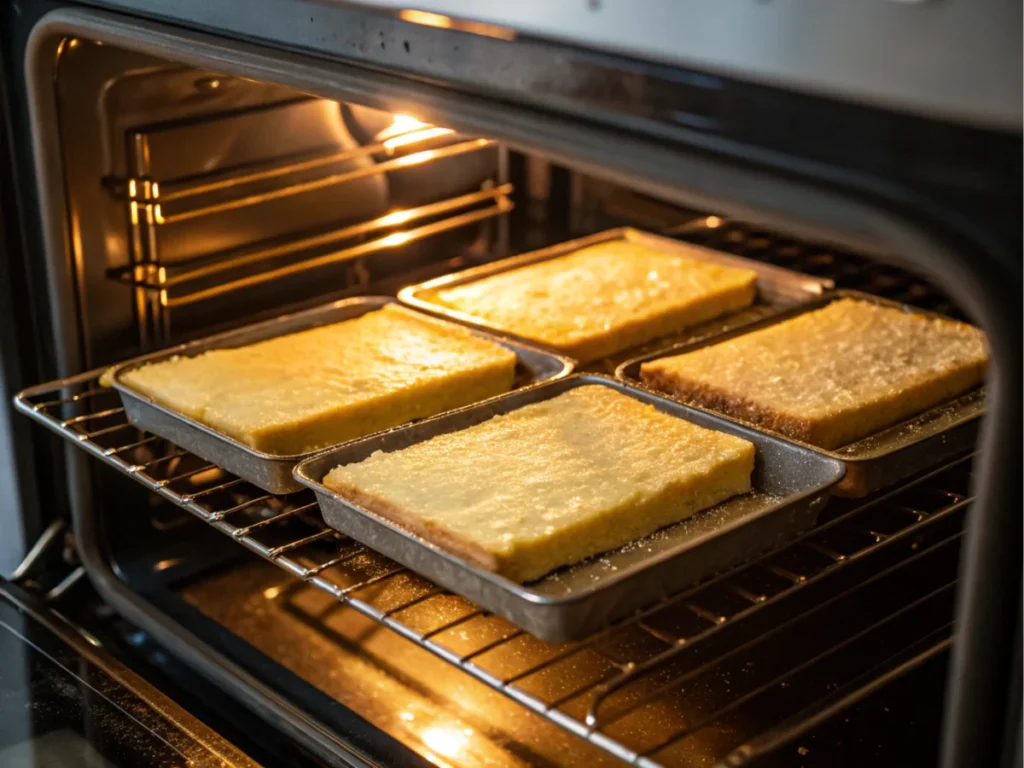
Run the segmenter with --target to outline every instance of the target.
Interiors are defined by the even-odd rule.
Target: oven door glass
[[[6,768],[175,768],[192,765],[185,755],[129,713],[143,703],[111,677],[60,641],[44,627],[0,599],[0,764]]]

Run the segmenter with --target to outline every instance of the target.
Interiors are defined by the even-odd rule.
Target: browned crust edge
[[[470,540],[443,528],[427,525],[415,514],[379,497],[367,493],[347,483],[332,482],[328,488],[349,501],[370,512],[393,523],[416,536],[470,562],[481,569],[502,575],[505,564],[502,559]]]
[[[799,419],[779,412],[747,398],[696,382],[688,380],[654,369],[641,366],[640,377],[645,384],[659,391],[665,392],[685,401],[748,421],[799,441],[821,445],[822,432],[820,423],[807,419]],[[835,446],[822,445],[826,449]]]
[[[690,403],[738,418],[773,431],[784,436],[829,450],[836,449],[933,408],[969,390],[983,381],[987,365],[987,359],[948,373],[936,380],[926,381],[899,394],[901,399],[921,398],[924,404],[919,409],[890,418],[872,418],[870,414],[862,414],[853,419],[818,420],[798,418],[778,411],[740,395],[654,368],[641,365],[640,378],[646,385]],[[888,410],[891,404],[884,403],[878,407],[883,411]],[[854,428],[851,423],[861,425]]]

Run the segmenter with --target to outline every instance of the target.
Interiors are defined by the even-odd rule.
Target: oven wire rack
[[[881,264],[865,257],[824,246],[795,240],[756,228],[739,221],[728,220],[717,216],[701,216],[676,225],[660,228],[662,234],[719,250],[819,277],[833,280],[837,288],[861,291],[947,315],[958,320],[967,320],[966,316],[947,294],[924,278],[900,268]]]
[[[650,768],[661,765],[657,754],[832,654],[847,651],[875,631],[902,620],[938,598],[951,601],[955,575],[808,658],[642,747],[615,733],[615,727],[672,690],[695,680],[714,666],[745,653],[835,602],[849,590],[865,588],[914,563],[956,551],[968,499],[969,461],[965,457],[908,485],[870,500],[832,500],[818,525],[777,551],[719,575],[580,642],[556,645],[544,643],[323,525],[309,491],[277,498],[157,437],[129,425],[114,392],[99,385],[100,369],[22,391],[15,399],[17,409],[85,451],[279,567],[578,736],[629,763]],[[854,680],[733,750],[722,765],[741,766],[772,745],[791,737],[819,717],[858,700],[883,680],[902,673],[941,652],[950,643],[952,614]],[[518,644],[531,647],[529,662],[498,673],[485,661],[492,655]],[[427,626],[411,620],[413,610],[432,601],[444,601],[443,621]],[[582,657],[599,660],[599,673],[580,675],[571,666]],[[537,681],[567,665],[569,670],[554,689]],[[461,642],[470,626],[479,642],[471,648]],[[610,650],[624,634],[632,637],[625,650]],[[388,586],[401,582],[400,599],[388,598]],[[661,619],[668,615],[686,620],[667,628]],[[691,659],[697,665],[674,671],[680,661]],[[701,654],[708,647],[727,647],[723,653]]]

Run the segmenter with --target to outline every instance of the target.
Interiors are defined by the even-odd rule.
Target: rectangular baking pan
[[[985,390],[983,386],[858,441],[833,450],[807,446],[843,462],[847,468],[845,478],[832,490],[836,495],[859,498],[873,491],[892,485],[973,447],[977,438],[980,419],[985,409]],[[639,376],[642,363],[692,351],[739,336],[823,307],[840,298],[851,298],[932,317],[944,317],[938,314],[856,291],[841,290],[832,292],[805,304],[782,311],[770,317],[697,341],[663,347],[659,350],[633,358],[617,367],[616,378],[645,388]],[[729,419],[769,434],[775,434],[765,428],[727,415]],[[801,445],[807,444],[788,438]]]
[[[585,364],[587,370],[613,373],[619,363],[655,347],[697,339],[772,314],[775,309],[792,306],[817,297],[835,286],[832,281],[799,273],[773,265],[626,227],[620,227],[437,278],[402,289],[398,295],[400,302],[422,311],[457,321],[498,335],[543,347],[540,343],[488,325],[486,320],[442,305],[433,299],[439,290],[474,282],[480,279],[565,255],[594,244],[617,240],[633,242],[664,252],[723,265],[751,269],[757,273],[757,295],[754,305],[725,316],[707,321],[670,336],[618,353],[610,358]]]
[[[845,471],[840,461],[598,374],[584,374],[546,383],[332,449],[297,465],[294,476],[315,492],[327,524],[541,638],[553,641],[578,640],[613,622],[724,569],[777,546],[814,524],[831,488]],[[736,435],[754,443],[757,451],[751,491],[616,550],[560,570],[524,586],[479,568],[351,502],[325,487],[321,481],[332,468],[361,461],[376,451],[392,452],[446,433],[461,430],[516,409],[585,385],[606,386],[672,415],[712,429]]]
[[[391,297],[358,297],[341,301],[184,344],[121,363],[112,373],[112,386],[118,390],[129,421],[139,428],[160,436],[271,493],[282,494],[300,490],[301,486],[293,477],[292,470],[297,463],[316,452],[294,455],[275,455],[258,451],[231,437],[156,402],[121,380],[123,373],[141,366],[180,356],[194,356],[210,349],[239,347],[276,337],[354,318],[394,302]],[[480,336],[490,339],[515,352],[518,358],[515,386],[521,387],[568,375],[572,370],[572,361],[527,345],[478,332]]]

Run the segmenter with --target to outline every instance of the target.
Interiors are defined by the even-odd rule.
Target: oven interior
[[[231,659],[338,741],[370,753],[353,721],[368,723],[398,744],[399,754],[441,765],[614,765],[810,764],[824,750],[814,729],[918,668],[945,664],[950,643],[960,539],[970,498],[971,452],[865,499],[831,499],[817,526],[789,545],[720,575],[585,641],[557,645],[538,640],[323,526],[311,495],[270,496],[170,444],[128,426],[116,397],[97,388],[95,374],[79,377],[34,404],[58,417],[90,456],[86,480],[70,498],[76,517],[91,519],[107,568],[150,610],[181,624],[202,648]],[[420,122],[417,117],[318,98],[283,87],[178,65],[110,45],[65,38],[55,85],[82,370],[95,369],[136,354],[346,296],[387,294],[430,277],[619,225],[633,226],[833,280],[837,287],[856,289],[961,318],[964,313],[927,279],[880,261],[680,206],[485,137]],[[938,745],[920,741],[913,746],[915,758],[933,758]],[[912,737],[918,724],[908,715],[900,730]]]

